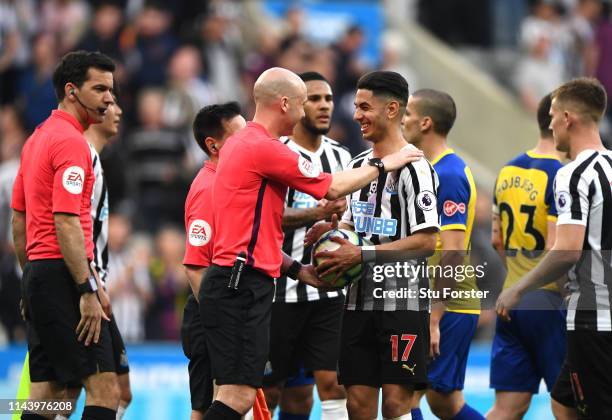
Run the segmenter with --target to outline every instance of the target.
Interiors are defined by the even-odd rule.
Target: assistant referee
[[[119,396],[108,323],[98,299],[96,282],[89,269],[93,254],[91,200],[94,176],[90,149],[83,133],[90,125],[102,122],[107,109],[113,102],[112,96],[114,63],[104,54],[80,51],[64,55],[54,73],[53,84],[60,105],[30,136],[23,148],[20,167],[13,188],[13,232],[16,252],[23,271],[22,292],[26,318],[31,382],[30,400],[62,398],[66,384],[84,383],[86,397],[83,419],[108,420],[115,419]],[[21,419],[39,419],[50,418],[36,413],[24,412]]]
[[[291,150],[277,139],[281,136],[291,134],[296,123],[304,117],[303,103],[307,100],[305,83],[295,74],[283,68],[272,68],[264,72],[255,83],[254,94],[256,109],[253,121],[227,140],[221,152],[213,191],[214,241],[212,266],[208,269],[200,291],[200,311],[212,367],[212,375],[219,387],[217,398],[206,413],[205,419],[218,419],[237,420],[253,406],[257,388],[261,387],[264,369],[268,357],[270,317],[275,278],[279,277],[281,272],[308,284],[321,286],[312,266],[304,266],[281,253],[283,235],[281,225],[285,197],[289,186],[317,198],[337,199],[368,184],[385,171],[392,171],[420,158],[422,152],[404,149],[360,168],[329,174],[323,172],[309,161]]]

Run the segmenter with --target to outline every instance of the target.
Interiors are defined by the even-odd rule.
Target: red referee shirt
[[[290,187],[306,193],[318,199],[323,198],[327,192],[332,181],[332,175],[322,172],[309,161],[291,150],[267,132],[263,126],[253,122],[248,122],[246,127],[228,138],[220,152],[220,158],[213,190],[213,202],[215,238],[213,248],[213,263],[222,266],[232,266],[239,252],[245,252],[247,256],[247,263],[272,277],[279,277],[282,260],[281,248],[283,237],[281,225],[287,188]]]
[[[185,204],[185,217],[186,239],[185,255],[183,261],[183,265],[192,265],[202,267],[209,267],[212,257],[212,209],[211,205],[212,199],[212,187],[214,180],[216,168],[216,164],[207,161],[198,173],[192,183]]]
[[[54,110],[49,118],[42,123],[26,141],[21,156],[21,164],[14,184],[11,205],[13,209],[26,213],[26,250],[28,259],[33,260],[63,258],[56,235],[53,213],[66,213],[79,215],[85,238],[87,257],[92,260],[94,247],[92,237],[91,199],[94,177],[90,149],[83,135],[83,128],[74,116],[62,110]]]

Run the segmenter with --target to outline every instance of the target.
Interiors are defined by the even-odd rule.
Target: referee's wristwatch
[[[385,172],[385,168],[384,164],[380,158],[372,158],[368,160],[368,165],[376,167],[379,171],[379,175],[383,175]]]
[[[96,292],[98,288],[96,280],[94,276],[90,275],[86,280],[84,283],[81,283],[77,285],[77,289],[79,293],[81,296],[86,293],[92,293]]]

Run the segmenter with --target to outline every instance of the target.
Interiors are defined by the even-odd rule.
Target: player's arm
[[[282,275],[288,275],[292,278],[311,286],[319,288],[324,288],[325,284],[319,279],[313,265],[312,264],[306,265],[301,264],[300,262],[292,258],[283,251],[282,254],[282,261],[280,271]]]
[[[493,247],[496,251],[500,257],[505,267],[506,265],[506,257],[503,242],[503,237],[501,225],[501,220],[499,214],[493,211],[492,217],[491,238],[491,243]]]
[[[358,168],[353,168],[332,174],[332,181],[325,196],[326,199],[334,200],[346,196],[352,192],[362,188],[378,177],[378,168],[369,165],[365,165]],[[421,151],[414,148],[405,147],[399,151],[386,156],[382,160],[386,172],[390,172],[401,168],[407,164],[421,159],[423,155]]]
[[[12,216],[12,232],[15,251],[19,263],[22,270],[27,262],[26,245],[26,217],[25,212],[18,211],[13,209]]]
[[[547,232],[546,243],[545,247],[546,251],[550,251],[553,247],[556,240],[556,217],[553,218],[549,216],[549,218],[547,221]],[[557,287],[560,292],[563,296],[566,292],[567,274],[564,274],[556,280]]]
[[[202,280],[206,273],[208,267],[205,267],[194,265],[185,264],[185,269],[189,284],[191,288],[193,294],[196,300],[199,304],[199,292]]]
[[[283,230],[294,230],[320,220],[328,219],[334,214],[342,214],[346,208],[346,200],[342,198],[334,200],[321,199],[316,207],[301,209],[297,209],[289,207],[285,208],[282,221],[282,226]]]
[[[524,294],[557,280],[560,277],[567,273],[571,268],[580,258],[582,250],[586,229],[585,225],[573,224],[562,224],[557,226],[556,238],[555,243],[550,252],[547,253],[536,267],[525,275],[515,286],[502,292],[497,302],[497,311],[500,316],[507,318],[510,309],[517,304],[520,299]]]

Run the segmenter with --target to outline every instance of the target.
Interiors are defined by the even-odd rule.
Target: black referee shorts
[[[566,359],[552,393],[552,397],[563,405],[570,406],[567,396],[570,391],[573,395],[574,403],[579,419],[597,420],[602,419],[612,419],[612,378],[610,374],[612,370],[612,332],[602,332],[587,330],[567,331],[567,339],[568,345]]]
[[[305,368],[306,373],[310,375],[317,370],[336,371],[338,358],[340,326],[344,304],[344,295],[338,297],[298,303],[277,302],[272,304],[272,316],[270,332],[270,347],[269,364],[266,368],[264,379],[265,385],[273,385],[285,381],[290,377],[297,375],[301,366]]]
[[[429,347],[429,314],[425,311],[353,311],[345,310],[343,316],[340,343],[340,353],[338,365],[339,383],[346,386],[355,385],[364,385],[378,388],[385,384],[397,384],[408,385],[417,390],[426,388],[428,383],[427,370]]]
[[[274,282],[272,278],[250,267],[244,268],[237,291],[227,287],[231,272],[231,267],[223,267],[212,265],[207,271],[200,290],[200,314],[205,334],[206,343],[212,367],[212,375],[218,385],[230,384],[247,385],[257,388],[261,387],[264,370],[268,357],[271,308],[274,290]]]
[[[210,360],[205,342],[203,326],[200,320],[199,307],[197,302],[193,295],[189,295],[184,309],[183,320],[181,331],[182,347],[185,355],[190,361],[188,367],[191,403],[192,410],[197,410],[203,412],[207,410],[212,403],[213,397],[213,384]]]
[[[80,319],[79,295],[71,275],[62,259],[38,260],[28,263],[24,269],[22,285],[25,304],[27,308],[27,333],[31,382],[55,381],[61,384],[71,384],[80,383],[90,375],[100,372],[115,372],[115,367],[109,322],[102,319],[99,341],[86,346],[77,340],[76,328]]]

